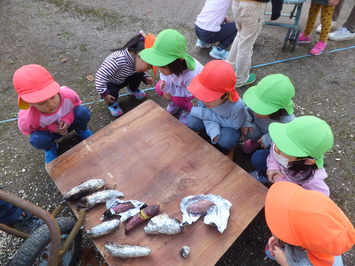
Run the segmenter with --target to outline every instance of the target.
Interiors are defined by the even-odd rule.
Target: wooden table
[[[160,235],[146,235],[142,225],[126,236],[122,224],[117,232],[93,241],[109,265],[214,265],[232,244],[264,205],[267,189],[251,177],[237,165],[151,100],[147,100],[134,109],[105,127],[86,140],[81,142],[48,165],[47,170],[62,194],[87,179],[102,178],[111,186],[125,193],[125,199],[134,199],[146,202],[149,205],[160,204],[161,212],[166,212],[171,217],[181,220],[182,216],[179,206],[181,200],[184,196],[210,193],[222,196],[233,204],[227,228],[221,235],[215,227],[204,225],[202,219],[187,227],[182,234],[172,236]],[[104,246],[107,241],[135,245],[146,245],[152,249],[152,254],[147,257],[125,260],[112,257],[105,251]],[[103,204],[88,211],[87,218],[84,225],[86,230],[99,223],[105,208]],[[179,250],[184,244],[191,248],[190,256],[186,259],[180,257]],[[73,211],[77,214],[76,208],[72,204]]]

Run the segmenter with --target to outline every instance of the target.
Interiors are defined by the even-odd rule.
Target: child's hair
[[[123,47],[119,48],[111,49],[112,52],[126,49],[127,47],[128,49],[128,50],[135,53],[136,54],[145,48],[144,45],[144,36],[140,33],[137,35],[136,35],[127,42]]]
[[[279,110],[273,113],[268,115],[271,119],[279,121],[280,120],[282,116],[287,116],[288,114],[288,112],[284,109],[279,109]]]
[[[315,170],[319,169],[318,168],[316,164],[306,165],[305,162],[306,159],[314,159],[310,157],[297,157],[297,161],[295,161],[289,162],[288,168],[286,169],[285,170],[292,181],[298,184],[302,184],[308,181],[314,174]]]
[[[292,245],[285,242],[279,239],[280,244],[283,246],[284,250],[288,249],[290,251],[291,255],[291,257],[292,261],[296,263],[301,261],[304,256],[305,252],[305,249],[299,246]]]
[[[184,70],[188,69],[187,65],[185,60],[179,58],[177,59],[166,66],[167,67],[168,67],[171,72],[177,76],[181,75]]]

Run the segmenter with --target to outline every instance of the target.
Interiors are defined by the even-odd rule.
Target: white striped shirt
[[[135,70],[135,61],[130,54],[127,48],[125,49],[116,51],[109,55],[104,61],[99,69],[96,74],[95,81],[96,89],[99,94],[104,94],[107,89],[107,83],[110,82],[117,84],[122,84],[128,77],[133,75],[136,71]]]

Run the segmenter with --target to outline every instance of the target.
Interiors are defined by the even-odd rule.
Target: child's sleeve
[[[246,110],[245,113],[245,117],[246,115],[244,123],[241,127],[243,128],[252,127],[253,127],[253,122],[254,118],[251,112],[253,112],[247,107],[244,109]]]
[[[280,17],[282,8],[283,6],[283,0],[271,0],[272,4],[272,11],[271,20],[276,20]]]
[[[162,90],[166,92],[169,92],[171,90],[172,84],[172,83],[168,77],[160,72],[159,71],[160,77],[160,79],[164,81],[165,83],[165,84]]]
[[[206,131],[206,132],[210,138],[212,143],[215,144],[218,142],[213,141],[214,138],[220,135],[220,125],[217,123],[213,121],[203,120],[203,123],[205,127]]]
[[[107,87],[107,85],[106,85],[109,81],[109,77],[114,76],[120,69],[120,65],[116,60],[114,57],[112,57],[105,60],[97,72],[95,78],[95,84],[97,92],[103,97],[108,94]]]
[[[39,129],[39,119],[35,119],[37,118],[32,115],[31,116],[30,110],[20,110],[18,114],[18,127],[20,131],[23,135],[29,135],[33,133],[35,131]]]
[[[74,109],[82,103],[82,102],[78,94],[73,90],[69,88],[66,87],[61,89],[63,96],[71,101],[73,105],[73,109],[61,118],[60,120],[65,122],[70,125],[74,122]],[[56,130],[55,128],[55,130],[54,133]]]
[[[193,107],[191,111],[191,114],[203,120],[207,120],[216,122],[217,123],[222,127],[226,127],[238,129],[241,128],[244,123],[246,114],[245,109],[244,107],[239,109],[238,111],[232,112],[230,117],[225,118],[219,115],[213,111],[207,108],[201,107]]]
[[[281,171],[280,167],[274,156],[274,152],[272,147],[271,147],[269,156],[267,158],[267,170],[279,170]]]

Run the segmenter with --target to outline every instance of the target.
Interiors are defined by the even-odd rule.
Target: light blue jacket
[[[211,139],[211,141],[220,134],[220,129],[223,127],[227,127],[236,129],[240,129],[243,124],[244,124],[246,116],[246,111],[244,103],[241,98],[236,102],[227,101],[219,106],[213,108],[209,108],[205,107],[203,103],[199,101],[198,106],[191,109],[190,115],[194,116],[203,120],[204,125],[207,133]]]

